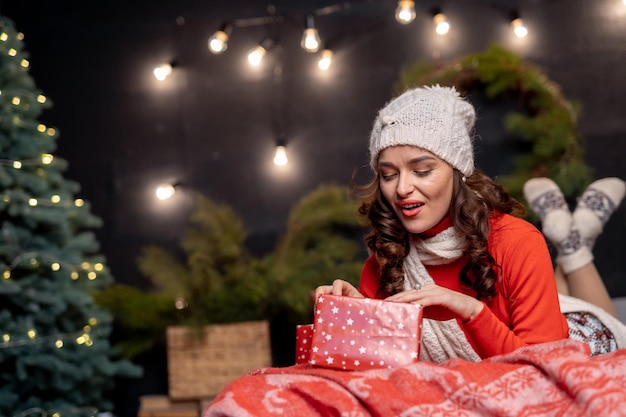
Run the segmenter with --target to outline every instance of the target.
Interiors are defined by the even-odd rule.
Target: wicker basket
[[[271,366],[271,352],[268,321],[254,321],[229,324],[205,326],[202,337],[196,336],[191,328],[175,326],[167,328],[167,348],[169,395],[172,400],[203,399],[214,397],[229,382],[255,369]]]

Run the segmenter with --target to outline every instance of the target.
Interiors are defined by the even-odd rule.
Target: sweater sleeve
[[[363,266],[359,284],[359,292],[364,296],[368,298],[382,298],[377,296],[380,279],[380,275],[377,262],[374,256],[370,255],[366,260]]]
[[[510,352],[522,346],[568,338],[567,324],[560,310],[551,258],[543,235],[532,225],[520,219],[516,219],[505,224],[493,225],[489,241],[489,250],[500,267],[500,295],[473,319],[463,324],[463,328],[479,355],[483,358]],[[498,310],[507,312],[498,318],[494,312]],[[502,321],[501,317],[509,317],[509,322]]]

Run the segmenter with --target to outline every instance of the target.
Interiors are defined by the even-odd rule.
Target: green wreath
[[[552,178],[560,187],[566,198],[571,199],[580,194],[589,183],[592,176],[590,167],[584,162],[582,139],[577,127],[580,108],[567,100],[562,94],[559,87],[535,67],[525,62],[518,56],[499,45],[493,45],[484,52],[472,54],[451,62],[418,62],[403,69],[393,91],[398,94],[410,87],[435,84],[453,86],[464,95],[471,89],[482,88],[489,99],[508,94],[516,94],[522,102],[527,114],[512,112],[506,115],[504,123],[508,132],[531,144],[531,152],[515,156],[512,173],[497,179],[518,201],[523,201],[523,185],[529,178],[542,176]]]

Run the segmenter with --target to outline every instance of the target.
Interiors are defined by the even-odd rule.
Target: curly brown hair
[[[488,251],[487,243],[490,230],[490,217],[504,213],[515,215],[523,215],[525,210],[522,204],[510,196],[502,186],[480,171],[476,171],[470,176],[466,178],[455,168],[453,178],[453,196],[449,210],[454,228],[467,242],[466,254],[470,259],[462,269],[459,276],[460,284],[474,290],[478,299],[487,300],[495,297],[499,266]],[[371,229],[365,237],[365,242],[368,248],[374,255],[379,265],[381,277],[379,290],[389,294],[394,294],[403,290],[404,278],[403,266],[404,258],[408,255],[410,247],[410,235],[405,229],[389,203],[380,192],[380,175],[376,174],[368,184],[358,185],[353,181],[353,195],[359,197],[362,201],[358,211],[366,220]]]

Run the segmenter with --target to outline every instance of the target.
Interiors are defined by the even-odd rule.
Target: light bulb
[[[301,47],[306,51],[310,53],[314,53],[318,51],[321,43],[321,40],[317,30],[314,26],[313,15],[308,15],[306,21],[306,28],[304,29],[301,41]]]
[[[261,63],[267,51],[266,50],[263,46],[259,45],[258,45],[248,53],[248,60],[251,65],[255,66],[259,66]]]
[[[41,157],[42,162],[44,165],[48,165],[52,163],[54,158],[55,157],[51,154],[44,153]]]
[[[175,302],[175,308],[179,310],[185,309],[188,305],[184,298],[184,297],[179,295],[176,299]]]
[[[517,18],[513,20],[512,20],[511,24],[513,28],[514,33],[518,38],[522,38],[526,37],[528,33],[528,29],[525,26],[522,19],[521,18]]]
[[[164,81],[172,72],[172,65],[168,63],[159,66],[154,69],[153,72],[156,79],[160,81]]]
[[[211,52],[215,54],[219,54],[225,51],[228,46],[227,41],[228,43],[229,35],[223,30],[219,30],[210,37],[208,41],[208,47]]]
[[[450,26],[448,22],[447,21],[446,16],[442,13],[438,13],[433,17],[433,21],[435,25],[435,29],[436,33],[440,35],[444,35],[448,33],[450,28]]]
[[[275,155],[273,161],[275,165],[280,166],[285,166],[288,162],[288,160],[285,146],[281,145],[277,145],[275,152]]]
[[[397,6],[395,13],[395,17],[398,22],[402,24],[409,24],[415,19],[416,15],[414,4],[414,0],[399,0]]]
[[[156,197],[160,200],[166,200],[170,198],[174,195],[176,191],[174,186],[169,184],[164,184],[157,187],[155,193]]]
[[[324,71],[328,70],[332,63],[333,52],[329,49],[325,49],[321,52],[321,56],[319,61],[318,62],[318,68],[323,71]]]
[[[321,40],[317,31],[315,28],[308,28],[304,30],[302,39],[301,43],[301,47],[308,52],[313,53],[318,51],[320,44]]]

